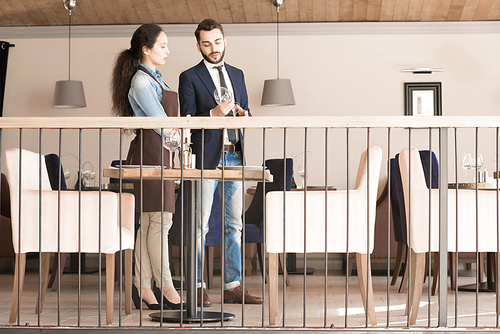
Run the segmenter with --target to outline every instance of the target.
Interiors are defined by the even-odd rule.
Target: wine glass
[[[471,167],[472,169],[472,157],[470,153],[465,153],[467,154],[463,154],[462,158],[461,167],[465,170],[466,174],[466,183],[468,183],[468,171]]]
[[[67,167],[63,167],[63,171],[64,177],[67,181],[71,176],[71,169],[69,167],[65,168]]]
[[[484,162],[483,158],[481,154],[479,154],[477,158],[476,165],[477,170],[480,171],[483,166]]]
[[[214,90],[214,97],[217,103],[220,105],[224,106],[229,105],[233,103],[233,97],[230,91],[225,87],[219,87]],[[236,114],[235,107],[234,106],[228,114],[229,115],[236,116]]]
[[[481,155],[479,154],[477,158],[477,162],[475,158],[471,158],[471,168],[477,172],[475,173],[474,174],[476,180],[476,177],[479,173],[483,165],[483,159]]]
[[[162,135],[163,141],[163,146],[171,152],[173,152],[177,150],[181,145],[179,132],[176,130],[169,130],[163,129],[163,137]]]
[[[307,174],[306,171],[303,165],[302,164],[298,164],[297,167],[297,174],[301,179],[301,187],[303,190],[304,186],[305,180],[308,176],[308,172]]]

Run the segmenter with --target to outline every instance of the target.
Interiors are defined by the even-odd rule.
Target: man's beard
[[[221,56],[218,61],[214,61],[214,60],[210,58],[210,55],[206,55],[205,53],[201,52],[202,55],[204,59],[208,62],[212,64],[216,64],[220,63],[224,59],[225,53],[225,47],[223,51],[221,54]]]

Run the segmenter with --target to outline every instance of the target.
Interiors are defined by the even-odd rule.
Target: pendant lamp
[[[68,73],[68,80],[56,82],[53,101],[53,108],[81,108],[86,107],[86,101],[82,81],[72,81],[71,78],[71,12],[76,6],[76,0],[63,0],[64,7],[69,11],[69,32]]]
[[[294,97],[290,79],[281,79],[279,75],[279,69],[280,71],[279,62],[280,58],[279,53],[279,10],[280,6],[284,4],[284,0],[271,0],[271,3],[276,7],[277,11],[277,79],[269,79],[264,81],[263,93],[261,103],[262,106],[282,106],[295,105]]]

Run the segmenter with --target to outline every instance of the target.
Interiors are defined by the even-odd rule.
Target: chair
[[[374,243],[374,231],[377,193],[382,157],[382,149],[373,146],[362,153],[354,189],[349,190],[349,206],[347,210],[347,191],[327,191],[327,253],[356,253],[357,269],[362,300],[372,325],[376,324],[370,261],[367,255],[373,251]],[[283,191],[274,191],[268,193],[266,197],[266,227],[267,249],[269,260],[269,323],[274,326],[276,320],[278,300],[278,282],[277,278],[278,254],[286,252],[307,253],[325,253],[325,192],[307,192],[306,212],[307,216],[307,236],[304,236],[304,192],[286,192],[286,220],[283,216]],[[347,235],[348,239],[349,248],[347,248]],[[284,224],[286,224],[284,236]]]
[[[391,284],[394,286],[402,266],[404,270],[403,278],[400,285],[399,292],[403,292],[407,282],[409,269],[406,265],[406,261],[403,263],[404,254],[408,254],[408,249],[406,236],[407,234],[404,202],[399,165],[399,154],[394,158],[390,160],[390,166],[391,178],[390,182],[391,192],[391,209],[393,220],[394,237],[397,244],[397,250],[396,263]],[[419,153],[421,163],[425,176],[426,186],[429,187],[429,178],[432,177],[432,181],[431,185],[433,189],[438,188],[439,176],[439,170],[438,161],[436,155],[432,151],[432,164],[429,159],[430,155],[428,150],[420,150]],[[437,292],[437,283],[435,280],[433,292]],[[431,165],[432,165],[432,174],[428,171]]]
[[[1,199],[0,208],[1,212],[0,221],[0,262],[11,262],[13,273],[14,271],[15,255],[12,242],[11,213],[10,200],[10,194],[9,185],[6,177],[2,172],[1,177]]]
[[[411,235],[409,242],[411,253],[411,282],[410,299],[407,304],[410,314],[410,325],[415,324],[418,313],[418,308],[422,292],[425,269],[425,252],[439,252],[439,200],[439,189],[428,189],[417,149],[411,149],[405,148],[400,152],[399,165],[401,176],[404,198],[411,201],[405,200],[405,213],[407,229]],[[476,252],[476,192],[472,190],[458,189],[448,189],[448,252]],[[497,252],[497,236],[496,215],[497,205],[496,192],[488,191],[478,191],[478,223],[479,231],[477,248],[479,252]],[[432,203],[437,203],[431,206],[430,221],[429,225],[429,195]],[[458,222],[457,219],[457,197],[458,199]],[[429,232],[432,237],[429,246]],[[458,250],[456,242],[458,232]]]
[[[406,220],[404,199],[399,164],[399,153],[395,158],[390,160],[391,176],[391,207],[393,218],[394,235],[398,248],[397,260],[391,283],[393,286],[397,279],[401,266],[403,266],[404,270],[403,278],[400,285],[399,292],[403,292],[407,282],[409,270],[403,260],[404,254],[408,254]],[[431,185],[433,189],[437,189],[439,180],[439,166],[438,159],[433,151],[431,156],[428,150],[420,150],[419,153],[421,163],[425,178],[427,189],[429,186],[429,180],[432,176],[432,181]],[[451,290],[456,289],[455,275],[457,268],[455,261],[455,257],[452,253],[449,255],[450,261],[450,268]],[[461,253],[460,260],[464,262],[471,262],[475,260],[475,253]],[[436,274],[433,277],[432,295],[437,295],[438,279],[438,275]],[[436,252],[434,262],[434,273],[438,272],[438,261]],[[482,270],[480,270],[480,282],[483,279]],[[430,166],[432,166],[432,173],[429,173]],[[481,259],[480,269],[484,264]],[[432,159],[432,165],[430,162],[430,156]],[[480,259],[484,258],[482,253]]]
[[[85,191],[80,194],[75,191],[66,191],[60,192],[51,190],[46,166],[40,163],[43,156],[33,152],[15,148],[5,151],[6,162],[9,178],[12,207],[12,238],[16,259],[12,301],[9,322],[14,323],[17,317],[18,286],[22,292],[24,280],[26,252],[42,252],[42,287],[39,299],[43,308],[47,281],[50,253],[57,252],[59,246],[61,252],[69,253],[73,252],[98,253],[106,254],[106,323],[110,325],[113,321],[114,269],[115,252],[125,250],[126,264],[125,287],[125,313],[131,314],[131,269],[132,251],[134,244],[133,226],[134,208],[134,197],[129,194],[122,194],[122,210],[120,215],[118,204],[118,195],[113,193]],[[60,223],[61,238],[54,237],[58,231],[58,223]],[[78,209],[80,200],[82,206],[80,222]],[[99,246],[99,228],[103,237]],[[101,209],[100,216],[98,203],[101,199]],[[38,302],[36,312],[42,312],[38,308]],[[79,235],[79,224],[81,229],[81,235]],[[42,179],[38,179],[40,171]],[[41,208],[41,223],[39,218]]]
[[[262,274],[264,273],[263,266],[263,259],[262,259],[264,251],[263,246],[263,228],[262,224],[263,220],[263,183],[258,181],[255,193],[249,207],[245,212],[245,243],[257,243],[257,250],[260,269]],[[265,191],[266,195],[270,191],[283,191],[284,180],[283,176],[284,172],[284,159],[269,159],[265,161],[265,165],[273,176],[273,182],[265,182]],[[290,191],[292,183],[293,159],[287,157],[286,162],[286,191]],[[280,253],[280,258],[288,287],[290,284],[286,269],[286,264],[284,260],[284,255]]]
[[[205,238],[205,265],[204,270],[207,277],[206,282],[209,289],[213,287],[214,256],[215,250],[215,246],[220,246],[221,238],[221,206],[219,192],[220,182],[214,193],[212,208],[209,220],[209,230]],[[184,184],[184,220],[183,224],[184,228],[184,235],[181,237],[181,201],[180,190],[178,194],[175,205],[175,213],[173,219],[173,223],[169,233],[169,244],[173,246],[181,246],[181,240],[183,240],[182,244],[186,246],[186,240],[187,230],[186,226],[187,218],[187,188]],[[175,273],[180,274],[179,260],[174,262]]]

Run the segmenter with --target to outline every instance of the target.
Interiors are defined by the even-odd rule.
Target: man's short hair
[[[211,31],[215,29],[219,29],[224,37],[224,33],[222,25],[218,22],[212,19],[206,19],[201,22],[200,22],[195,31],[195,36],[198,43],[200,42],[200,32],[203,31]]]

